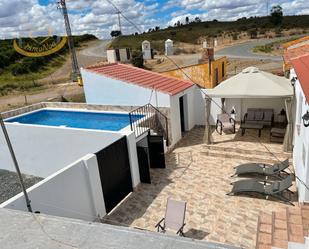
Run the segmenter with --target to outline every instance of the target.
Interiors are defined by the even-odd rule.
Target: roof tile
[[[144,87],[157,90],[166,93],[170,95],[174,95],[187,89],[194,85],[194,84],[188,81],[179,79],[172,77],[153,72],[138,68],[132,66],[119,63],[115,63],[111,64],[106,64],[87,67],[86,70],[112,78],[134,84]]]
[[[308,55],[300,57],[297,58],[292,60],[292,63],[295,70],[298,78],[301,85],[307,101],[309,102],[309,53]]]

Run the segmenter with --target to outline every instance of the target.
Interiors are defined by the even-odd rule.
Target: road
[[[283,39],[281,38],[276,38],[272,39],[263,39],[246,42],[228,47],[222,49],[216,52],[216,56],[226,56],[230,58],[237,58],[250,59],[263,60],[282,61],[282,57],[280,56],[265,55],[253,53],[252,50],[255,46],[260,45],[264,45],[273,41]]]
[[[85,56],[94,57],[100,57],[105,58],[107,57],[106,52],[107,47],[111,40],[100,40],[91,46],[89,47],[80,51],[81,54]]]

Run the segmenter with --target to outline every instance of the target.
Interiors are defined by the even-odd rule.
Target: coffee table
[[[245,133],[245,130],[248,129],[254,129],[258,130],[258,135],[260,138],[261,134],[261,130],[263,129],[263,125],[261,124],[254,124],[246,123],[242,123],[240,126],[241,132],[242,137]]]

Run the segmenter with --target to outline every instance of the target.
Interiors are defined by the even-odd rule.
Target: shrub
[[[14,75],[15,76],[29,73],[29,68],[27,64],[17,63],[19,64],[15,64],[11,67],[11,71],[12,75]]]
[[[143,54],[141,51],[133,51],[132,55],[131,62],[135,67],[143,68],[144,67],[144,63]]]

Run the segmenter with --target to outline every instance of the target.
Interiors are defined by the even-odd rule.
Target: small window
[[[222,78],[226,77],[225,76],[225,64],[226,63],[222,62]]]

